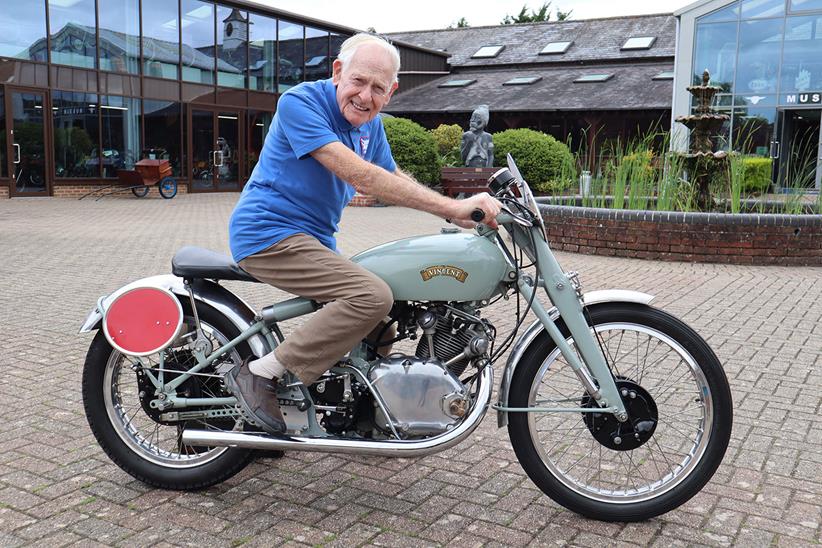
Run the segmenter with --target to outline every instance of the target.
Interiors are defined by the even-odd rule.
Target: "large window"
[[[269,91],[273,92],[277,90],[276,84],[277,68],[277,19],[254,14],[250,14],[250,32],[248,68],[250,89]]]
[[[331,33],[330,36],[330,52],[331,62],[333,65],[333,60],[335,60],[339,53],[341,47],[344,41],[350,37],[350,36]],[[334,71],[332,67],[329,74]]]
[[[246,142],[247,144],[246,167],[249,177],[257,163],[264,144],[267,133],[274,116],[273,112],[250,110],[248,113],[247,136]]]
[[[214,31],[215,12],[213,4],[197,0],[182,0],[181,4],[182,18],[182,79],[186,81],[208,84],[214,84],[214,50],[215,46]]]
[[[694,85],[701,83],[703,71],[707,68],[710,72],[712,84],[722,87],[723,91],[731,91],[734,80],[734,76],[736,52],[737,22],[700,24],[697,28],[696,45],[693,80]]]
[[[304,47],[304,26],[280,20],[278,30],[279,52],[279,91],[283,92],[297,84],[303,81]]]
[[[305,45],[305,80],[312,81],[323,79],[328,77],[330,68],[328,32],[306,26],[305,33],[306,38]]]
[[[774,125],[776,117],[776,107],[759,108],[755,107],[741,108],[736,107],[734,111],[733,118],[734,150],[763,157],[769,157],[771,143],[774,139]]]
[[[782,35],[783,19],[770,19],[755,21],[744,21],[740,24],[739,47],[739,55],[736,80],[736,93],[755,93],[759,94],[776,93]]]
[[[796,92],[816,90],[822,90],[822,16],[809,16],[805,17],[787,17],[781,74],[781,92]]]
[[[143,119],[145,144],[142,157],[154,159],[164,159],[169,160],[173,171],[173,175],[178,177],[182,175],[181,132],[183,118],[181,104],[176,102],[152,100],[143,100]]]
[[[14,4],[14,18],[6,15],[0,16],[0,57],[23,59],[46,62],[47,58],[45,4],[42,0],[37,2],[18,2]],[[11,2],[2,2],[4,12],[11,10]]]
[[[101,151],[97,154],[93,154],[101,165],[103,177],[117,177],[117,169],[134,169],[134,163],[140,158],[140,118],[139,111],[140,103],[139,99],[111,96],[102,96],[100,107],[102,135]]]
[[[55,173],[57,177],[79,178],[86,177],[99,177],[99,161],[91,158],[99,143],[97,95],[62,91],[53,91],[52,96],[53,137],[54,143]]]
[[[142,11],[144,75],[160,78],[177,79],[180,54],[179,41],[178,2],[174,0],[141,0]]]
[[[137,74],[139,70],[139,36],[140,28],[138,0],[98,0],[99,18],[99,66],[101,70]]]
[[[218,85],[240,88],[245,87],[245,75],[247,64],[247,50],[249,35],[249,18],[247,12],[218,5],[217,12],[217,63]]]
[[[95,68],[97,55],[96,50],[96,9],[95,0],[49,0],[49,13],[51,61],[55,63],[86,68]]]

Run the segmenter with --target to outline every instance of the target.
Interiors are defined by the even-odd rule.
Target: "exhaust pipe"
[[[182,435],[182,442],[190,446],[223,447],[234,447],[263,450],[308,451],[339,453],[366,454],[387,457],[413,457],[429,455],[449,448],[459,443],[469,436],[479,424],[484,416],[489,404],[493,382],[493,373],[491,367],[486,367],[481,373],[475,406],[466,418],[456,427],[451,430],[434,437],[421,440],[399,440],[385,441],[354,439],[343,439],[331,437],[322,438],[285,435],[277,438],[263,433],[251,433],[186,429]]]

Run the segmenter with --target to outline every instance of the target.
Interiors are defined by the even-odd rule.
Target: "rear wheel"
[[[141,186],[136,186],[131,188],[132,193],[137,197],[140,198],[145,197],[149,192],[149,187],[145,185]]]
[[[242,422],[237,420],[235,411],[231,406],[170,409],[165,412],[152,408],[149,402],[153,399],[153,386],[141,367],[147,367],[156,378],[159,374],[159,354],[144,357],[141,361],[114,350],[100,329],[92,342],[84,366],[82,386],[85,411],[91,429],[102,448],[117,465],[136,478],[150,485],[166,489],[201,489],[220,482],[239,472],[253,457],[253,451],[237,448],[188,446],[182,443],[182,432],[187,427],[225,430],[242,429]],[[246,344],[241,344],[195,376],[191,377],[177,388],[178,396],[193,398],[225,397],[222,375],[251,352]],[[194,330],[194,320],[191,312],[186,312],[181,336],[165,351],[163,374],[166,382],[180,376],[172,371],[184,371],[196,364],[192,349],[194,338],[184,336]],[[209,306],[197,307],[204,334],[213,348],[217,349],[239,334],[236,328]],[[175,411],[186,412],[207,409],[216,410],[218,416],[180,422],[168,413]],[[184,304],[184,310],[191,308]]]
[[[714,474],[726,451],[732,427],[732,405],[730,389],[720,362],[702,338],[677,318],[647,306],[619,303],[592,307],[589,314],[629,414],[627,423],[620,423],[610,414],[571,412],[511,413],[508,432],[521,465],[535,484],[558,503],[585,516],[606,521],[633,521],[646,519],[675,509],[699,492]],[[591,408],[596,407],[549,336],[543,332],[525,353],[512,379],[509,401],[511,407]],[[560,322],[559,328],[568,337],[567,328]],[[575,347],[573,338],[568,336],[569,345]]]

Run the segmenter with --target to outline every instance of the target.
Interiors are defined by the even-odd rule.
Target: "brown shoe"
[[[244,360],[241,364],[236,366],[225,375],[225,383],[227,388],[238,400],[245,412],[256,420],[263,429],[270,434],[278,435],[286,432],[286,425],[278,403],[276,392],[277,378],[269,379],[253,374],[248,367],[250,357]]]

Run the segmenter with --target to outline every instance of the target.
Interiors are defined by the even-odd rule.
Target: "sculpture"
[[[492,167],[494,160],[494,146],[492,136],[484,130],[488,123],[490,115],[487,105],[480,105],[473,112],[470,120],[469,131],[464,132],[461,141],[460,149],[463,165],[467,167]]]

